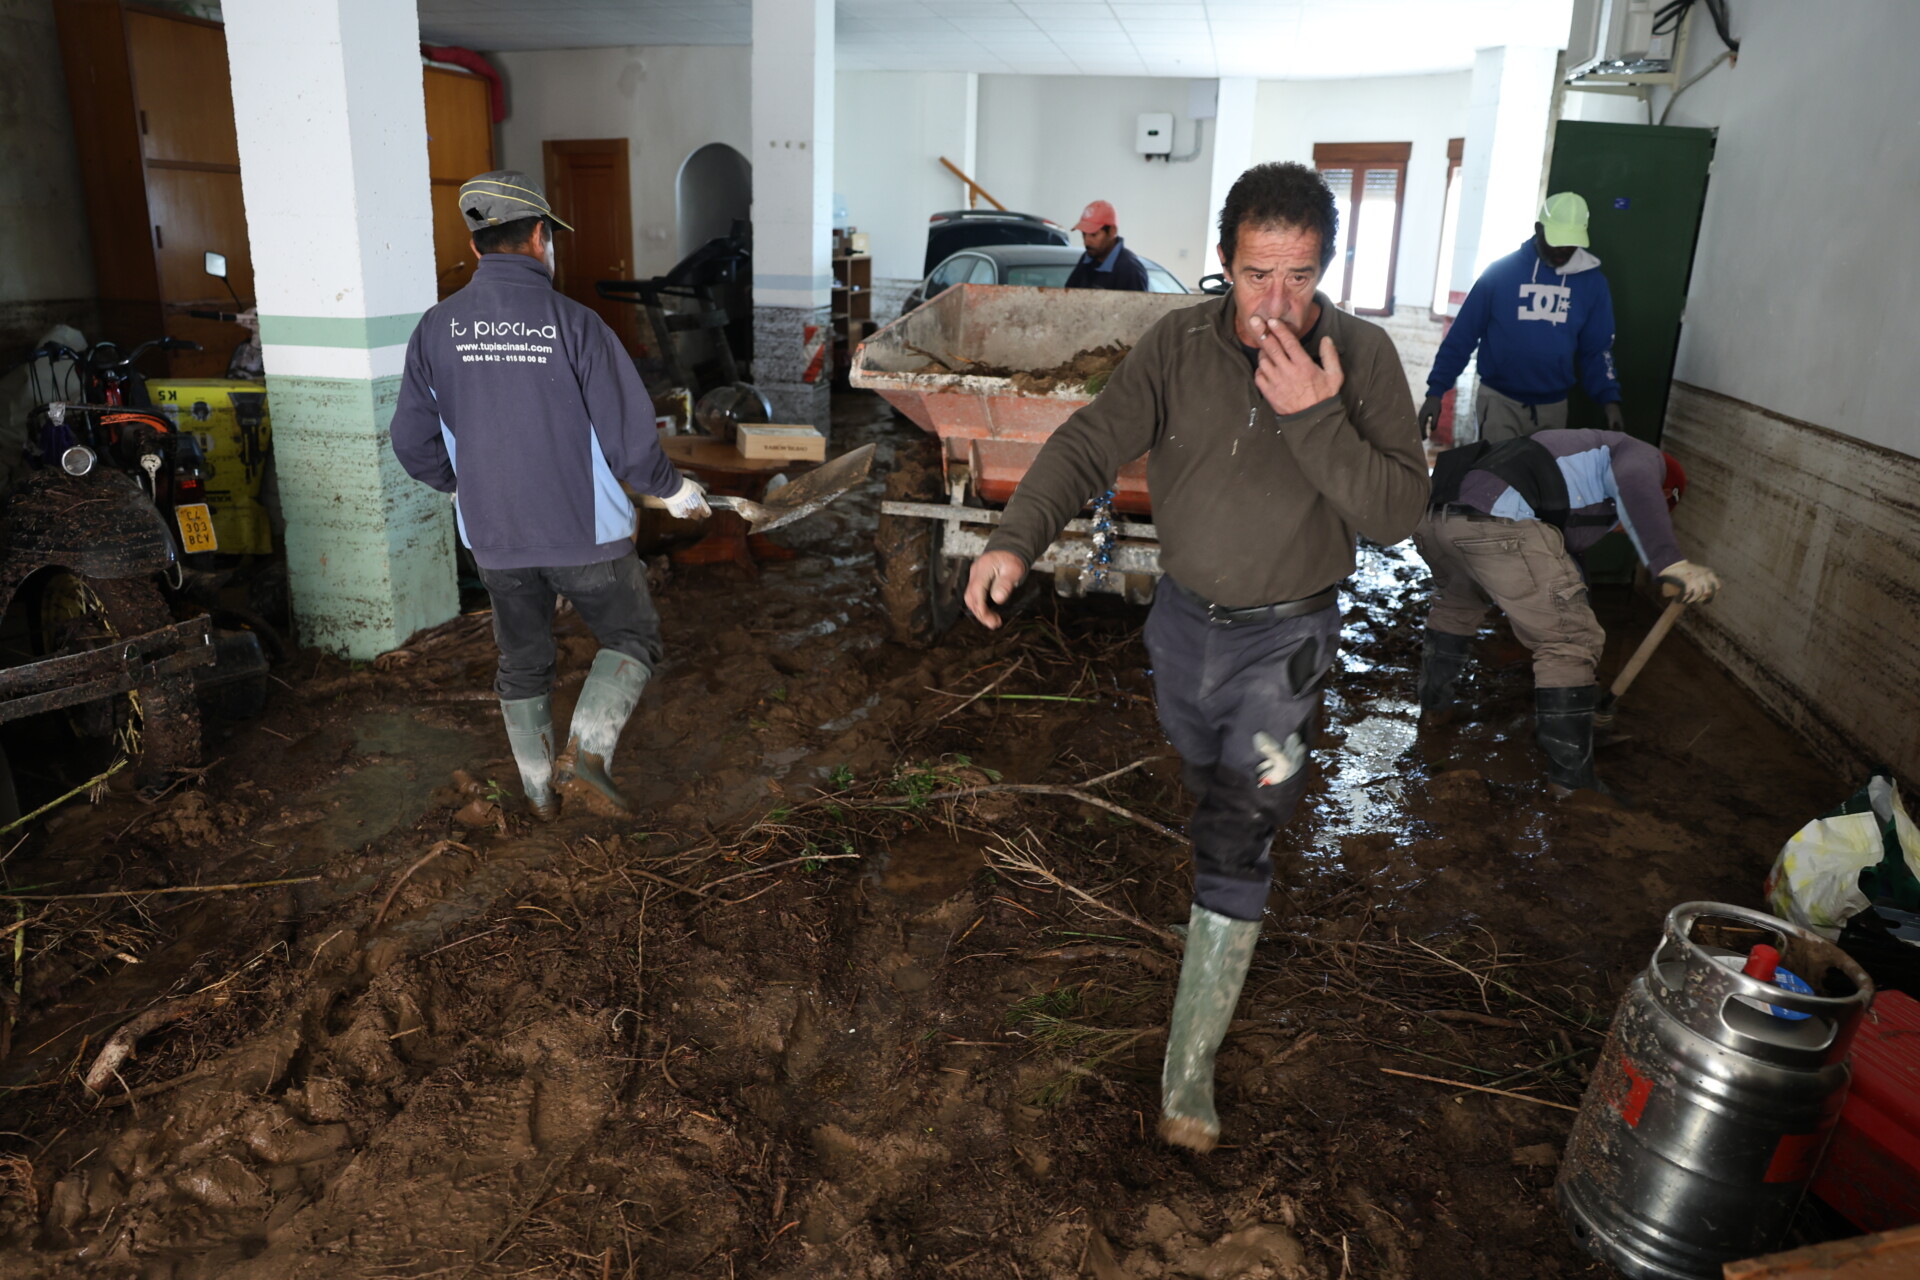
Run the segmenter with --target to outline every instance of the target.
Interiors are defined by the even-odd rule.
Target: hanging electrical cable
[[[1731,35],[1728,0],[1669,0],[1655,14],[1652,31],[1656,36],[1674,33],[1697,2],[1706,9],[1719,37],[1730,53],[1737,56],[1740,42]]]

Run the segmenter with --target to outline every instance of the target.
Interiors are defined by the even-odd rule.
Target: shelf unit
[[[850,370],[853,348],[878,328],[872,319],[872,259],[868,253],[836,255],[832,261],[834,280],[831,309],[836,372],[843,376]]]

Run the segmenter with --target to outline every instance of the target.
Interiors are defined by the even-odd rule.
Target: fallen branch
[[[810,854],[756,867],[711,881],[700,886],[698,892],[708,895],[714,888],[732,881],[802,863],[849,859],[863,856],[856,853],[839,853],[835,854]]]
[[[1183,949],[1183,941],[1170,930],[1153,925],[1090,894],[1065,880],[1040,861],[1037,853],[1022,848],[1005,837],[999,837],[1000,848],[989,853],[990,858],[997,857],[1003,870],[1016,874],[1034,876],[1062,890],[1088,906],[1128,923],[1160,940],[1176,952]],[[1031,839],[1029,831],[1024,833]]]
[[[127,760],[123,757],[114,762],[107,770],[64,794],[0,828],[1,836],[78,796],[104,783],[127,766]],[[0,856],[0,863],[6,859]]]
[[[1022,655],[1007,670],[989,684],[956,706],[936,717],[934,723],[938,723],[964,710],[986,695],[991,693],[1009,678],[1025,666],[1026,659]]]
[[[109,1038],[83,1079],[84,1086],[90,1093],[101,1094],[109,1081],[117,1077],[119,1066],[133,1055],[138,1040],[161,1027],[189,1016],[209,1002],[211,995],[204,992],[175,1001],[150,1007],[125,1024]]]
[[[1500,1096],[1576,1113],[1578,1108],[1565,1104],[1501,1089],[1382,1067],[1378,1071],[1386,1074],[1446,1085],[1451,1087]]]
[[[1188,842],[1184,834],[1113,802],[1086,793],[1078,788],[1099,784],[1164,757],[1149,757],[1076,786],[1040,784],[1020,784],[998,783],[931,793],[921,797],[883,797],[870,802],[877,807],[916,807],[935,801],[959,799],[982,794],[1037,794],[1064,797],[1105,810],[1180,843]]]
[[[0,889],[0,898],[17,901],[62,901],[119,898],[138,898],[162,895],[225,892],[317,882],[325,878],[318,875],[210,885],[168,887],[147,889],[64,894],[15,893]]]
[[[472,855],[473,850],[467,846],[451,840],[442,840],[433,845],[426,853],[402,873],[388,892],[371,923],[370,928],[378,928],[384,919],[396,895],[412,875],[449,848],[455,848]]]

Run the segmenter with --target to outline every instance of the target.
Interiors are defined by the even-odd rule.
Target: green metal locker
[[[1622,410],[1629,433],[1657,444],[1661,437],[1714,142],[1713,129],[1563,121],[1556,128],[1547,192],[1577,191],[1589,204],[1591,247],[1610,286],[1616,316],[1615,364],[1623,395]],[[1594,581],[1630,581],[1635,561],[1623,534],[1595,547],[1586,560]],[[1570,396],[1569,427],[1600,428],[1605,425],[1601,409],[1577,386]]]

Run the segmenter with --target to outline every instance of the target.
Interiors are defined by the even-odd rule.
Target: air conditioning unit
[[[1676,49],[1680,40],[1679,26],[1657,36],[1653,30],[1657,12],[1662,6],[1658,0],[1575,0],[1567,47],[1565,79],[1569,82],[1601,76],[1671,75],[1675,68]]]

